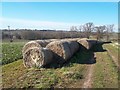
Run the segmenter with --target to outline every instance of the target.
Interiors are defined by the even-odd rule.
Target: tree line
[[[96,34],[96,38],[97,40],[101,40],[105,35],[108,42],[108,40],[109,40],[111,35],[112,35],[114,28],[114,24],[108,25],[104,25],[96,26],[91,22],[87,22],[89,23],[85,23],[84,25],[80,25],[77,29],[77,26],[72,26],[70,27],[70,31],[76,31],[83,32],[85,34],[86,38],[88,38],[89,39],[92,34],[95,33]]]
[[[12,42],[14,38],[19,39],[31,40],[38,39],[56,39],[71,38],[88,38],[88,40],[91,36],[97,39],[98,40],[103,40],[101,39],[106,38],[107,41],[109,41],[112,36],[114,32],[113,33],[114,28],[114,24],[108,25],[104,25],[96,26],[91,22],[87,22],[89,23],[85,23],[84,25],[77,26],[79,27],[75,26],[71,26],[69,31],[65,31],[59,30],[60,31],[54,30],[39,30],[35,29],[37,30],[24,29],[16,30],[18,29],[14,30],[10,30],[10,26],[9,25],[9,29],[2,30],[2,39],[10,39]]]

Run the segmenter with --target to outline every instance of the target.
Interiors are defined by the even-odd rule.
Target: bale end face
[[[29,41],[31,42],[26,43],[22,49],[22,53],[24,53],[29,49],[35,47],[41,47],[41,45],[34,41]]]
[[[24,53],[23,54],[23,62],[25,66],[26,67],[30,68],[31,67],[39,67],[39,68],[48,64],[52,61],[53,54],[52,53],[50,50],[43,48],[34,47],[34,48],[28,50]]]
[[[77,41],[77,42],[85,48],[88,49],[90,48],[89,44],[87,40],[88,39],[81,39]]]

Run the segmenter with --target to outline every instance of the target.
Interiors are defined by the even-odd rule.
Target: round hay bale
[[[47,47],[45,46],[52,41],[49,40],[35,40],[35,42],[39,43],[42,47]]]
[[[55,41],[50,43],[46,46],[48,48],[55,53],[56,57],[55,55],[56,59],[60,60],[61,64],[62,63],[66,61],[71,58],[73,54],[79,50],[79,43],[74,41],[68,41],[63,40],[59,41]]]
[[[88,41],[86,40],[88,39],[81,39],[76,42],[80,43],[84,48],[89,49],[90,48],[89,45]]]
[[[72,55],[78,51],[80,47],[79,43],[75,41],[68,41],[69,47]]]
[[[78,42],[87,49],[91,49],[97,42],[96,40],[91,40],[84,38],[85,39],[81,39],[76,42]]]
[[[48,39],[52,42],[53,41],[57,41],[61,39]]]
[[[55,59],[62,60],[60,61],[61,63],[66,61],[67,60],[71,58],[72,54],[71,54],[68,42],[62,41],[54,41],[50,43],[46,46],[48,48],[55,53]]]
[[[79,38],[75,38],[71,39],[67,39],[70,41],[77,41],[78,39]]]
[[[23,54],[27,49],[35,47],[40,47],[38,48],[42,47],[46,47],[46,45],[52,41],[49,40],[34,40],[36,41],[31,41],[25,44],[22,50]]]
[[[29,49],[24,53],[23,54],[23,60],[24,66],[29,68],[32,67],[41,67],[46,65],[52,62],[53,58],[53,53],[51,52],[52,51],[46,48],[45,48],[34,47]]]
[[[95,46],[93,45],[96,45],[98,41],[96,40],[87,40],[87,41],[89,44],[89,49],[91,49]]]
[[[66,38],[61,40],[64,41],[77,41],[77,38],[67,38],[69,39]]]
[[[39,47],[40,49],[41,45],[34,41],[31,41],[27,43],[23,46],[22,51],[22,53],[24,53],[29,49],[35,47]]]

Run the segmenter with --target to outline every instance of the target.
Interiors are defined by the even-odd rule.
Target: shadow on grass
[[[96,44],[98,45],[93,45],[91,49],[90,50],[94,52],[103,52],[108,51],[101,46],[104,44]]]

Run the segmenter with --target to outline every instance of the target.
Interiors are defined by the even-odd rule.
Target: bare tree
[[[83,30],[87,38],[89,39],[91,34],[94,29],[94,24],[91,22],[87,23],[83,25]]]
[[[70,37],[73,38],[73,32],[78,30],[76,26],[71,26],[70,29]]]
[[[98,26],[94,27],[94,29],[96,32],[97,36],[97,40],[99,40],[104,37],[102,36],[104,35],[106,26],[104,25],[102,26]]]
[[[82,32],[83,28],[83,26],[81,24],[78,29],[79,32]]]
[[[114,24],[110,25],[107,25],[106,28],[106,33],[107,41],[109,41],[110,37],[112,34],[114,26]]]
[[[77,31],[77,27],[75,26],[71,26],[70,29],[70,31]]]

